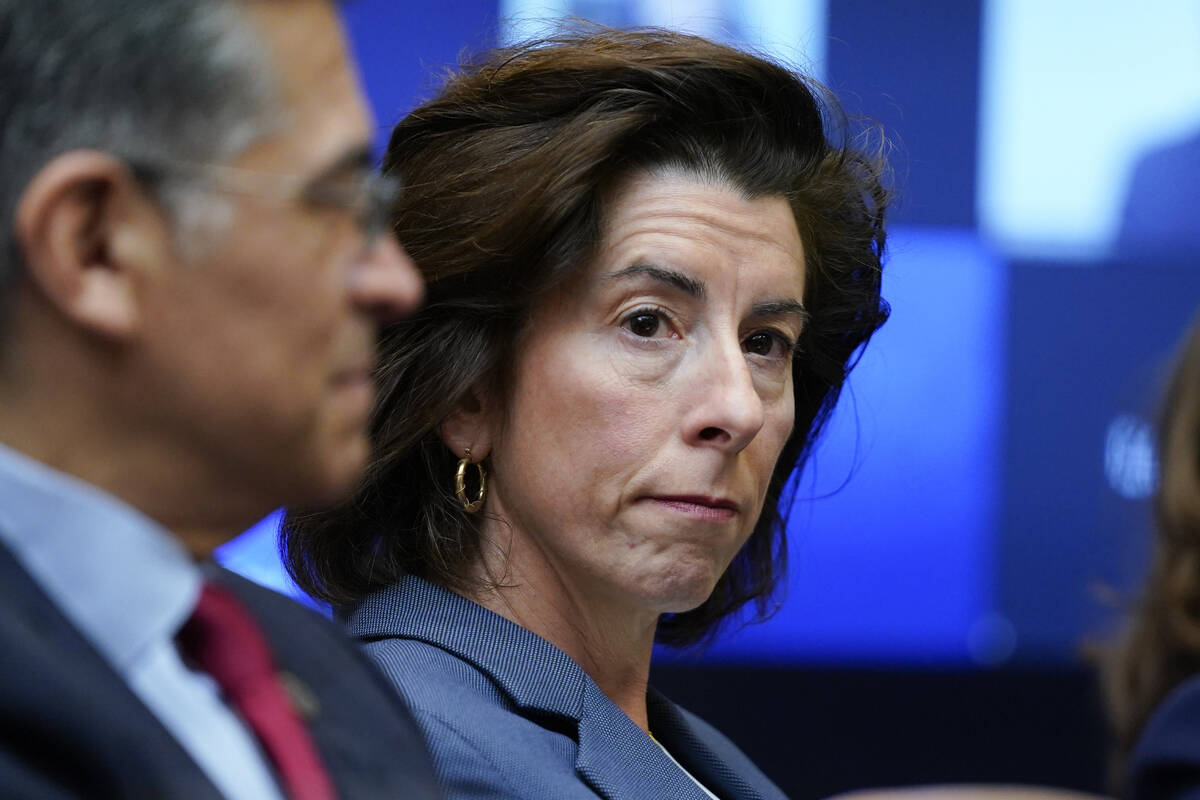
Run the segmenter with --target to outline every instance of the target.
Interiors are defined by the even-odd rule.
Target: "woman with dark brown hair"
[[[1159,485],[1155,499],[1156,537],[1152,566],[1139,604],[1109,667],[1107,688],[1110,711],[1117,736],[1116,778],[1121,795],[1136,800],[1162,800],[1200,797],[1200,317],[1184,345],[1166,396],[1159,431]]]
[[[438,97],[413,111],[392,133],[384,171],[404,177],[407,189],[395,212],[395,231],[426,276],[428,303],[419,313],[384,333],[370,471],[351,501],[334,510],[289,518],[283,540],[292,575],[310,593],[331,603],[413,708],[452,798],[780,798],[781,792],[722,735],[646,686],[654,641],[679,645],[703,640],[747,603],[768,614],[786,555],[780,499],[835,402],[858,351],[888,315],[880,291],[885,196],[880,158],[848,144],[837,104],[808,80],[761,58],[695,37],[661,31],[588,31],[494,53],[450,78]]]

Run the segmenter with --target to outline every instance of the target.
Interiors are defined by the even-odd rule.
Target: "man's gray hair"
[[[60,153],[82,148],[98,149],[135,163],[216,162],[240,152],[267,131],[274,113],[274,79],[255,31],[240,12],[240,0],[0,0],[0,264],[0,319],[22,260],[13,236],[14,209],[26,185],[43,166]],[[176,217],[182,209],[168,182],[158,188],[159,198]]]

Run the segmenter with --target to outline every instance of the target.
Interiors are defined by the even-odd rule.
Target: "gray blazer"
[[[427,741],[448,799],[479,800],[486,798],[649,800],[706,800],[706,794],[671,761],[661,748],[619,709],[569,656],[541,637],[463,597],[411,575],[370,597],[347,617],[350,632],[365,642],[366,650],[408,702]],[[780,800],[785,795],[731,742],[706,723],[651,689],[648,698],[651,731],[671,755],[721,800]]]

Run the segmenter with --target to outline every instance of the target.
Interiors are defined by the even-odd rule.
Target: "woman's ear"
[[[465,457],[469,449],[471,463],[476,463],[485,459],[490,453],[496,433],[498,410],[489,392],[477,386],[472,388],[449,416],[439,426],[438,433],[445,445],[459,458]]]

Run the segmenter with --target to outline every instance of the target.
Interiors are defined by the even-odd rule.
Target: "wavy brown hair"
[[[1111,781],[1123,792],[1126,762],[1149,716],[1170,691],[1190,677],[1200,673],[1200,317],[1197,317],[1177,360],[1161,412],[1158,438],[1159,458],[1159,486],[1154,500],[1155,540],[1150,572],[1130,621],[1106,665],[1106,691],[1110,715],[1117,741]]]
[[[470,594],[466,568],[481,554],[476,518],[463,512],[450,490],[458,457],[442,444],[436,428],[475,385],[486,385],[503,398],[523,321],[541,297],[587,263],[596,250],[614,186],[634,172],[674,169],[729,185],[747,197],[782,196],[790,202],[804,247],[807,269],[804,303],[810,314],[794,367],[795,426],[774,471],[760,521],[705,603],[691,611],[662,618],[658,640],[678,645],[704,639],[727,616],[753,600],[761,617],[774,609],[770,598],[784,567],[786,552],[780,502],[788,477],[807,455],[861,347],[888,316],[880,291],[886,200],[881,136],[870,149],[852,144],[845,117],[834,99],[816,84],[764,58],[693,36],[660,30],[621,31],[592,28],[490,53],[450,76],[439,96],[416,109],[393,129],[384,171],[403,176],[407,188],[395,212],[395,231],[428,280],[428,302],[420,312],[384,332],[378,378],[379,396],[371,427],[374,455],[365,477],[351,500],[332,510],[290,515],[280,541],[290,572],[302,588],[338,607],[350,606],[408,572]]]

